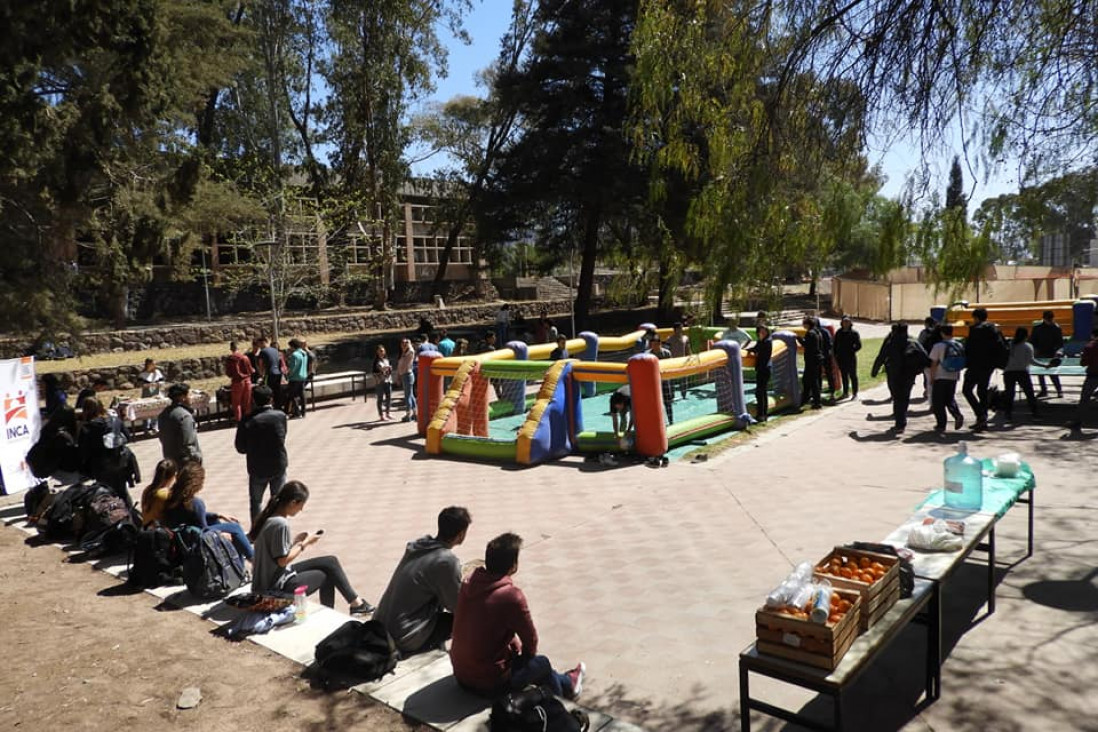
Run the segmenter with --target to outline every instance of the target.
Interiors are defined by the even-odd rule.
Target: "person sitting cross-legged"
[[[425,536],[408,543],[403,557],[394,572],[373,616],[381,621],[401,652],[407,655],[439,647],[451,637],[455,609],[461,584],[461,565],[452,549],[464,541],[471,518],[467,508],[452,506],[442,510],[437,517],[438,532],[435,537]]]
[[[546,657],[538,654],[538,636],[523,592],[513,584],[512,577],[518,570],[518,559],[523,539],[514,533],[504,533],[487,544],[484,567],[477,568],[462,585],[455,614],[450,653],[455,678],[460,685],[476,693],[494,695],[522,689],[531,684],[543,686],[556,695],[574,699],[580,695],[586,668],[582,662],[566,674],[555,671]]]

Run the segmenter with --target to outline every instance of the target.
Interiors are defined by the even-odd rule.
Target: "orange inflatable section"
[[[639,454],[646,456],[661,456],[667,452],[668,446],[665,417],[662,398],[660,367],[660,360],[650,353],[630,358],[626,365],[631,392],[636,441],[633,449]]]

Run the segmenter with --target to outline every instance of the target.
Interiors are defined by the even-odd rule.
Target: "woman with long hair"
[[[143,527],[147,527],[156,522],[163,522],[165,513],[172,489],[178,475],[178,467],[175,461],[170,459],[163,459],[157,464],[152,482],[145,488],[141,496],[140,503]]]
[[[400,352],[397,367],[397,376],[400,378],[404,396],[405,410],[405,415],[402,419],[403,422],[415,421],[417,406],[415,392],[416,381],[415,364],[415,352],[409,338],[402,338],[400,345]]]
[[[338,559],[333,556],[324,556],[298,561],[302,554],[321,538],[320,532],[310,535],[304,532],[292,537],[289,520],[302,511],[309,497],[308,488],[299,481],[288,481],[268,503],[256,519],[249,534],[256,550],[253,566],[252,591],[258,593],[273,591],[292,592],[299,587],[305,587],[308,594],[319,591],[321,604],[333,608],[336,589],[350,606],[350,614],[357,615],[373,613],[374,607],[352,588]]]
[[[1010,346],[1009,358],[1003,372],[1005,415],[1007,421],[1013,421],[1013,410],[1016,387],[1020,387],[1024,394],[1031,413],[1035,418],[1038,413],[1038,404],[1034,391],[1029,371],[1030,365],[1048,366],[1036,359],[1033,345],[1028,342],[1029,332],[1026,327],[1017,327]]]
[[[235,517],[207,512],[204,501],[196,495],[204,488],[205,470],[201,463],[187,461],[179,470],[178,475],[171,489],[164,516],[168,525],[172,527],[187,525],[228,534],[238,552],[246,559],[253,560],[254,552],[253,547],[240,523]]]
[[[372,369],[376,379],[376,392],[379,421],[386,421],[391,419],[392,383],[392,367],[387,357],[386,348],[382,345],[377,345]]]

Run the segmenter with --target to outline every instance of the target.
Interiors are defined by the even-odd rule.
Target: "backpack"
[[[43,503],[50,494],[48,483],[43,481],[30,488],[24,495],[23,500],[24,513],[29,520],[33,519],[40,513],[40,507],[44,509]]]
[[[492,706],[489,721],[489,732],[587,732],[590,724],[586,714],[581,710],[568,711],[560,701],[541,687],[532,687],[519,692],[512,692],[496,699]]]
[[[99,486],[94,483],[79,483],[71,486],[56,496],[45,513],[42,514],[39,524],[46,536],[53,539],[69,537],[81,530],[84,518],[83,513],[89,500]]]
[[[361,683],[377,680],[393,671],[400,656],[395,645],[380,621],[372,619],[364,622],[349,620],[318,643],[314,652],[315,662],[310,671],[325,689],[346,688]]]
[[[32,473],[39,478],[46,478],[60,470],[73,471],[79,469],[80,457],[76,441],[66,429],[60,429],[52,434],[42,436],[30,449],[26,455],[25,460]]]
[[[128,565],[128,583],[134,586],[145,588],[152,588],[168,585],[178,584],[181,578],[181,561],[179,547],[174,532],[158,523],[154,523],[149,527],[139,530],[134,539]]]
[[[209,600],[220,599],[238,588],[249,579],[243,560],[230,541],[217,531],[189,526],[179,527],[176,534],[181,550],[183,580],[191,594],[199,598]]]
[[[79,532],[81,550],[88,553],[109,553],[130,547],[138,531],[131,508],[110,488],[100,485],[93,494],[83,512],[82,531]]]
[[[940,365],[945,372],[957,373],[961,371],[965,368],[966,362],[964,347],[956,341],[951,340],[949,341],[944,341],[945,347],[945,353]]]

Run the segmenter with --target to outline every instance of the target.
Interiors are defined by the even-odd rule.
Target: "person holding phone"
[[[292,537],[289,520],[302,511],[309,497],[308,488],[299,481],[288,481],[268,502],[256,520],[248,536],[254,543],[252,591],[260,594],[272,591],[291,593],[299,587],[305,587],[307,595],[319,591],[320,603],[333,608],[337,589],[348,604],[351,615],[366,615],[374,612],[374,607],[353,589],[338,559],[333,556],[321,556],[299,561],[300,557],[321,538],[322,530],[312,534],[302,532]]]

